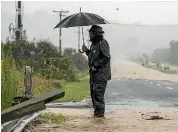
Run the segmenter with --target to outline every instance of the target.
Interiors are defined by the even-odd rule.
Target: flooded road
[[[106,106],[106,113],[104,119],[100,119],[92,118],[93,112],[92,106],[90,100],[79,102],[58,103],[52,104],[48,104],[46,112],[50,112],[58,114],[62,114],[68,118],[68,121],[61,124],[53,124],[43,123],[36,126],[39,132],[56,132],[60,131],[67,132],[86,132],[84,131],[93,132],[177,132],[178,128],[178,82],[161,81],[145,80],[116,80],[109,81],[105,96]],[[149,118],[152,116],[158,116],[163,118],[163,120],[147,120],[144,118]]]
[[[93,132],[151,132],[177,132],[178,128],[178,75],[174,75],[166,74],[150,69],[143,67],[138,64],[124,60],[120,59],[113,62],[112,69],[112,80],[108,82],[108,84],[105,95],[106,110],[105,119],[97,119],[91,118],[93,114],[92,104],[90,99],[79,102],[55,103],[47,104],[48,109],[44,112],[50,112],[58,114],[62,114],[68,118],[68,121],[60,125],[43,123],[37,126],[39,132],[48,132],[46,131],[55,132],[59,131],[68,132],[82,132],[86,131]],[[156,115],[170,120],[147,120],[143,119],[142,114],[151,115]]]
[[[168,109],[173,109],[178,111],[178,82],[163,81],[153,80],[144,80],[140,79],[136,80],[118,80],[116,79],[109,82],[107,88],[105,95],[106,108],[106,112],[115,111],[113,110],[128,108],[141,109],[139,108],[159,109],[167,108]],[[58,103],[47,104],[47,107],[54,108],[90,108],[92,107],[90,99],[85,101],[79,102]]]

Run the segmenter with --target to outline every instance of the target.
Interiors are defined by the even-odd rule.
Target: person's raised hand
[[[83,52],[87,52],[89,49],[84,45],[82,45],[82,50]]]

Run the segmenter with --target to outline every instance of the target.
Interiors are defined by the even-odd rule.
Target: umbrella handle
[[[83,45],[85,45],[84,40],[84,36],[83,29],[83,25],[82,28],[82,35],[83,41]],[[79,51],[80,53],[84,53],[80,48]]]
[[[79,51],[80,53],[84,53],[84,50],[83,52],[80,48]],[[85,45],[85,43],[82,44]]]
[[[84,53],[80,48],[79,51],[80,53]]]

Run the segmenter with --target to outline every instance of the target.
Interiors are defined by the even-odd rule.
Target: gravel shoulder
[[[178,128],[178,112],[174,111],[169,111],[161,110],[157,111],[143,110],[145,109],[139,110],[129,109],[121,110],[113,111],[115,112],[106,113],[106,117],[104,119],[100,119],[92,118],[91,112],[93,112],[91,110],[87,109],[79,109],[55,108],[51,108],[46,110],[46,112],[50,112],[59,113],[65,115],[68,119],[68,121],[61,124],[49,124],[45,123],[39,124],[36,126],[36,130],[40,132],[82,132],[86,131],[91,132],[121,132],[119,131],[126,132],[177,132]],[[162,120],[146,120],[151,118],[151,116],[157,116],[165,118]],[[141,115],[144,114],[143,116]]]
[[[156,111],[145,109],[136,110],[132,109],[119,110],[113,111],[115,112],[106,113],[106,117],[104,119],[100,119],[92,118],[92,113],[93,113],[91,109],[77,109],[57,108],[50,108],[44,112],[49,112],[58,113],[62,114],[68,118],[67,122],[59,124],[50,124],[46,123],[36,124],[37,126],[35,127],[36,131],[41,132],[82,132],[86,131],[91,132],[144,132],[178,132],[178,111],[174,111],[167,109]],[[141,65],[122,59],[118,59],[113,61],[112,66],[112,79],[138,79],[157,80],[161,80],[178,81],[178,75],[167,74],[151,69],[143,67]],[[151,116],[155,116],[162,117],[162,120],[148,120]],[[31,128],[29,132],[34,132]]]
[[[156,80],[165,80],[174,81],[178,81],[178,74],[168,74],[160,72],[159,71],[148,68],[143,67],[140,65],[136,63],[119,58],[120,59],[113,60],[112,65],[112,78],[115,79],[115,78],[120,79],[125,79],[123,78],[132,79],[139,79]]]

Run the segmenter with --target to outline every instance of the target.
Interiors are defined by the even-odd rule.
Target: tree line
[[[167,62],[174,65],[178,65],[178,58],[177,60],[178,54],[178,41],[174,40],[171,40],[169,43],[169,48],[159,49],[157,49],[153,52],[152,57],[153,61],[158,62]]]
[[[47,78],[58,79],[64,79],[67,81],[75,81],[79,78],[77,78],[77,74],[79,71],[83,71],[87,69],[87,60],[85,56],[77,51],[76,49],[72,48],[65,48],[62,55],[60,55],[60,54],[57,47],[49,40],[40,40],[36,42],[34,41],[18,40],[20,41],[15,41],[9,42],[11,41],[6,41],[5,43],[1,42],[1,47],[3,50],[4,57],[9,56],[9,54],[12,54],[12,56],[15,62],[17,68],[21,69],[26,65],[32,66],[34,74],[39,74]]]

